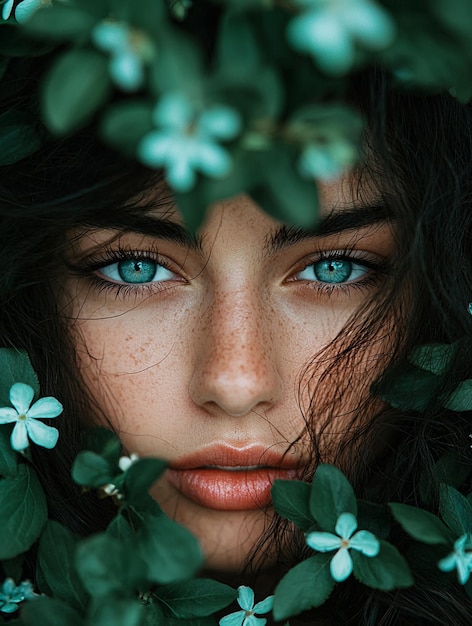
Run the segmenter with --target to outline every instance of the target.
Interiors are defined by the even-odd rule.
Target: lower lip
[[[271,488],[275,479],[294,479],[297,473],[295,469],[260,468],[255,469],[230,471],[217,468],[195,468],[186,470],[167,469],[167,476],[170,483],[187,498],[204,507],[224,511],[234,511],[255,510],[268,505],[271,501]]]

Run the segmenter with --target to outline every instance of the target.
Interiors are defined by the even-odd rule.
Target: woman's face
[[[353,198],[345,180],[322,188],[323,220],[314,234],[287,227],[263,213],[246,195],[213,206],[195,241],[184,231],[179,213],[155,208],[135,231],[121,232],[118,213],[116,228],[89,230],[72,235],[69,261],[78,268],[65,279],[65,311],[70,318],[81,377],[104,415],[117,431],[127,453],[165,458],[170,467],[151,491],[166,513],[190,529],[200,538],[209,568],[232,571],[241,567],[271,516],[270,487],[275,478],[294,478],[311,460],[302,406],[310,402],[300,390],[314,387],[326,366],[314,360],[308,385],[306,365],[336,337],[351,316],[371,297],[385,279],[393,252],[393,231],[384,211],[375,205],[375,194],[368,206]],[[332,419],[332,437],[336,437],[373,379],[365,374],[351,381],[352,392]],[[379,340],[369,352],[369,368],[385,354],[385,345]],[[326,406],[320,414],[306,415],[315,430],[327,418]],[[323,397],[334,397],[337,390],[326,381]]]

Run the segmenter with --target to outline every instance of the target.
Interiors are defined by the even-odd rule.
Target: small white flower
[[[393,22],[387,12],[375,2],[368,0],[298,0],[298,4],[308,8],[291,21],[288,28],[288,38],[295,48],[310,53],[325,71],[333,73],[341,73],[347,71],[354,62],[357,42],[370,49],[382,49],[392,42],[395,30]]]
[[[21,451],[27,448],[29,444],[28,438],[38,445],[47,448],[53,448],[57,441],[59,434],[58,429],[45,425],[37,420],[55,418],[63,412],[63,406],[53,397],[44,397],[31,405],[34,395],[34,391],[31,386],[23,383],[15,383],[10,389],[9,393],[10,401],[14,408],[8,407],[0,408],[0,424],[16,423],[11,435],[11,445],[14,450]]]
[[[460,584],[464,585],[468,580],[472,571],[472,536],[469,534],[464,534],[455,541],[454,546],[454,550],[446,557],[439,561],[438,566],[440,570],[447,572],[457,569],[457,574]]]
[[[135,453],[131,453],[130,456],[124,456],[120,457],[118,464],[122,472],[126,472],[129,467],[137,461],[139,460],[139,456]]]
[[[17,586],[12,578],[6,578],[0,588],[0,611],[9,614],[17,611],[19,603],[24,602],[22,601],[35,599],[39,595],[34,593],[32,583],[27,580],[22,582]]]
[[[178,192],[185,193],[193,187],[196,181],[196,170],[214,178],[222,178],[228,175],[232,167],[232,160],[230,155],[218,142],[234,139],[240,132],[242,121],[238,112],[228,106],[214,105],[200,113],[196,112],[194,105],[184,94],[177,92],[164,94],[154,110],[154,120],[159,129],[146,133],[138,147],[138,155],[142,163],[153,168],[165,167],[167,182]]]
[[[306,539],[307,545],[313,549],[322,552],[337,551],[330,563],[330,571],[333,578],[336,582],[341,582],[348,578],[353,569],[352,559],[349,553],[350,549],[358,550],[363,554],[369,557],[373,557],[377,556],[380,550],[380,544],[377,538],[371,532],[363,530],[353,534],[357,528],[357,521],[354,515],[350,513],[342,513],[338,518],[335,529],[337,536],[331,533],[315,531],[307,534]]]
[[[268,622],[266,618],[256,617],[255,613],[262,614],[267,613],[272,610],[274,596],[269,596],[264,600],[254,605],[254,591],[249,587],[241,585],[238,589],[238,597],[237,601],[242,610],[233,613],[220,619],[219,626],[264,626]]]

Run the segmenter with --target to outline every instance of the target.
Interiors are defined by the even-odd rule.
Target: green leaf
[[[11,387],[14,383],[21,382],[30,385],[34,390],[36,398],[40,393],[38,380],[26,352],[3,348],[0,352],[0,407],[11,406],[9,398],[9,392]]]
[[[188,582],[164,586],[156,591],[156,595],[163,605],[164,610],[167,615],[180,619],[189,619],[193,617],[203,617],[208,616],[224,608],[236,600],[238,593],[235,589],[227,585],[211,579],[196,579]]]
[[[310,499],[311,485],[305,482],[294,480],[275,480],[271,490],[273,504],[276,511],[279,515],[292,521],[301,529],[306,531],[312,526],[314,521],[310,511],[309,501]]]
[[[472,533],[472,506],[464,496],[451,486],[443,484],[440,490],[440,514],[444,521],[454,533],[458,536],[468,533]]]
[[[49,589],[53,592],[54,596],[63,600],[76,609],[83,609],[87,602],[88,598],[78,576],[75,566],[75,553],[78,539],[65,527],[53,520],[48,520],[40,540],[38,554],[38,562]]]
[[[25,555],[21,554],[11,559],[6,560],[2,560],[1,567],[4,578],[13,578],[13,580],[18,581],[22,579],[23,570]]]
[[[468,379],[459,383],[456,388],[443,404],[444,407],[452,411],[472,411],[472,379]]]
[[[86,450],[79,453],[74,461],[72,468],[72,477],[75,482],[84,486],[97,488],[112,482],[112,471],[109,462],[97,453]]]
[[[17,453],[11,448],[10,437],[11,425],[0,425],[0,476],[6,477],[7,476],[14,476],[17,472]]]
[[[134,534],[129,524],[122,513],[118,513],[112,520],[106,529],[106,533],[115,539],[119,540],[120,542],[124,543],[133,539]]]
[[[118,436],[111,430],[101,427],[96,427],[86,432],[86,439],[83,447],[85,450],[89,450],[98,454],[108,460],[111,466],[118,468],[118,463],[122,453],[122,445]]]
[[[385,539],[389,535],[391,527],[391,518],[385,506],[376,504],[362,500],[357,500],[358,510],[357,519],[359,528],[368,530],[381,539]]]
[[[254,31],[249,15],[245,12],[229,10],[224,15],[218,33],[218,38],[216,50],[216,69],[223,77],[229,74],[244,77],[258,69],[262,60],[262,53],[258,44],[259,40]]]
[[[24,626],[85,626],[85,622],[77,611],[62,601],[60,600],[43,596],[34,600],[25,603],[22,608],[21,612],[21,616]]]
[[[434,343],[422,345],[416,348],[408,355],[408,359],[413,365],[437,375],[441,375],[447,373],[453,362],[457,349],[457,344],[445,344]]]
[[[96,602],[89,612],[87,626],[140,626],[144,613],[144,607],[137,599],[112,597],[104,599],[102,598]]]
[[[318,195],[315,180],[303,180],[296,170],[296,162],[297,155],[286,147],[278,144],[269,151],[260,155],[261,182],[249,190],[251,197],[270,215],[279,220],[289,224],[307,228],[313,228],[318,218]]]
[[[44,493],[34,470],[25,464],[20,464],[16,475],[0,480],[0,559],[9,559],[29,549],[39,536],[47,520],[47,505]]]
[[[139,142],[153,127],[152,115],[153,105],[147,101],[137,101],[121,102],[107,109],[100,123],[100,133],[104,140],[111,145],[120,149],[131,155],[134,155]]]
[[[42,144],[44,135],[44,130],[39,127],[38,120],[23,112],[17,111],[6,111],[0,115],[0,165],[9,165],[29,156],[38,150]]]
[[[76,562],[78,573],[86,590],[94,597],[103,597],[109,594],[132,595],[147,578],[147,566],[137,553],[134,544],[123,544],[110,535],[102,533],[88,538],[80,543],[76,552]]]
[[[329,565],[332,555],[324,554],[318,554],[294,566],[281,580],[275,590],[273,613],[275,620],[282,620],[299,614],[305,611],[323,604],[330,595],[334,587],[334,581],[330,574]]]
[[[57,134],[66,134],[86,124],[107,98],[110,88],[110,80],[108,74],[108,60],[98,52],[80,49],[68,51],[59,57],[43,83],[42,104],[44,121],[50,130]]]
[[[451,533],[438,517],[427,511],[408,505],[400,503],[389,503],[388,505],[394,517],[407,533],[415,539],[421,542],[429,544],[444,544],[448,545],[452,544],[452,537]]]
[[[126,472],[124,482],[126,502],[132,505],[138,506],[141,501],[148,499],[148,493],[150,488],[161,474],[164,472],[168,464],[164,461],[152,458],[143,458],[133,463]]]
[[[87,35],[97,21],[97,16],[73,6],[59,4],[55,4],[46,11],[37,11],[24,23],[24,28],[27,33],[42,39],[50,39],[54,41],[66,41]]]
[[[352,486],[344,475],[339,469],[332,465],[322,464],[318,468],[315,474],[310,495],[310,510],[312,515],[322,528],[327,531],[334,532],[337,521],[341,514],[347,512],[357,516],[357,504],[354,492]]]
[[[158,517],[150,516],[145,516],[142,526],[138,533],[135,548],[140,556],[149,565],[149,575],[151,581],[163,584],[178,582],[193,576],[203,563],[203,556],[197,540],[189,531],[162,514]]]
[[[385,402],[398,409],[405,410],[423,411],[431,402],[436,396],[441,379],[436,375],[410,364],[405,364],[401,371],[396,373],[394,377],[389,377],[380,385],[373,385],[373,392],[381,397]]]
[[[380,551],[377,557],[369,557],[356,550],[351,550],[350,552],[353,562],[355,577],[364,584],[370,587],[387,591],[397,588],[410,586],[414,584],[413,578],[407,562],[394,546],[389,543],[384,541],[380,541]]]

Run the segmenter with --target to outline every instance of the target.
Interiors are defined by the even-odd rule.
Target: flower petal
[[[42,422],[32,419],[28,419],[26,423],[26,430],[31,440],[38,445],[50,449],[56,445],[59,435],[59,431],[55,428],[42,423]]]
[[[460,584],[464,585],[468,580],[470,576],[471,572],[471,564],[468,559],[461,555],[457,560],[456,562],[458,579]]]
[[[10,389],[9,395],[10,401],[15,408],[18,412],[18,414],[26,414],[30,406],[34,396],[34,392],[33,388],[29,385],[22,383],[14,383]]]
[[[245,616],[245,610],[242,611],[238,611],[231,614],[220,619],[219,626],[242,626]]]
[[[227,140],[233,139],[240,131],[242,125],[242,121],[238,112],[229,107],[221,106],[215,106],[202,113],[198,120],[197,126],[200,133],[215,137],[220,139]]]
[[[18,4],[15,11],[15,18],[19,23],[23,23],[27,21],[44,3],[40,0],[24,0]]]
[[[336,582],[341,582],[347,579],[352,572],[353,566],[351,557],[347,548],[341,548],[334,556],[330,563],[330,571],[333,578]]]
[[[264,600],[256,604],[253,609],[254,613],[266,613],[272,610],[273,607],[274,597],[273,595],[268,597]]]
[[[10,16],[13,8],[14,0],[7,0],[7,2],[3,5],[2,12],[2,18],[3,20],[7,20]]]
[[[263,626],[267,623],[267,619],[265,618],[261,618],[257,617],[254,615],[247,615],[243,622],[243,626]]]
[[[195,163],[200,171],[206,175],[218,178],[228,175],[232,167],[232,160],[228,153],[220,145],[207,142],[201,142],[198,146],[198,158],[195,159]]]
[[[17,421],[18,417],[18,413],[15,409],[8,407],[2,407],[4,408],[0,408],[0,424],[4,424],[13,422]]]
[[[110,62],[110,73],[116,84],[125,91],[135,91],[142,85],[144,78],[144,73],[140,58],[135,54],[129,51],[125,51],[113,57]]]
[[[172,188],[177,191],[183,193],[188,192],[194,186],[196,179],[196,175],[187,158],[183,154],[181,160],[175,160],[170,164],[168,166],[166,174],[166,178]]]
[[[322,552],[326,552],[334,550],[339,549],[341,545],[341,541],[339,537],[331,533],[325,532],[314,531],[307,534],[306,537],[306,542],[309,547],[315,550]]]
[[[21,451],[25,449],[29,446],[29,443],[27,434],[26,425],[24,421],[18,421],[15,426],[11,434],[10,440],[12,449],[17,451]]]
[[[189,125],[192,120],[193,114],[193,110],[191,105],[187,98],[180,92],[169,92],[161,97],[153,113],[153,119],[156,125],[165,127],[176,130],[183,130]]]
[[[250,587],[246,586],[240,586],[238,589],[238,600],[237,598],[238,603],[244,611],[249,611],[253,610],[254,602],[254,592]]]
[[[19,608],[17,604],[10,602],[1,606],[0,611],[4,612],[5,613],[11,613],[15,612]]]
[[[378,555],[380,550],[380,543],[376,537],[372,533],[368,531],[363,530],[358,532],[349,540],[350,547],[359,551],[363,554],[370,557],[374,557]]]
[[[337,521],[335,528],[336,533],[345,540],[350,538],[357,528],[358,525],[355,517],[352,513],[346,512],[340,515]]]
[[[457,558],[456,554],[453,552],[448,555],[444,558],[442,559],[438,562],[438,566],[441,571],[448,572],[452,571],[456,566]]]
[[[109,21],[105,21],[96,25],[91,32],[91,37],[96,46],[106,52],[119,53],[128,43],[128,29],[126,25],[122,23]]]
[[[53,397],[44,397],[36,401],[27,412],[27,417],[35,419],[39,418],[46,419],[51,419],[56,417],[62,413],[63,407],[59,401]]]

